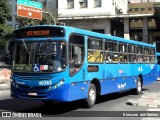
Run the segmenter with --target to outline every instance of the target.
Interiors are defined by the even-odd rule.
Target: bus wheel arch
[[[142,74],[139,74],[137,79],[137,81],[139,77],[140,79],[143,87],[143,78]]]
[[[90,108],[94,106],[96,101],[97,95],[100,95],[100,84],[98,80],[99,79],[93,79],[90,83],[88,90],[87,97],[88,98],[84,99],[84,104],[85,106],[83,107]]]
[[[96,89],[96,94],[99,96],[101,93],[101,88],[99,80],[96,78],[95,78],[90,82],[95,85]]]
[[[142,92],[143,80],[142,74],[139,74],[137,78],[136,85],[136,89],[135,87],[134,93],[138,95],[139,94]]]

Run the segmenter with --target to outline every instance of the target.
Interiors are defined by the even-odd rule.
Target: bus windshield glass
[[[23,42],[15,43],[14,48],[14,64],[13,69],[14,71],[23,72],[57,72],[65,70],[66,66],[66,43],[64,42],[55,42],[50,41],[48,42],[44,41],[40,42],[27,42],[21,41]]]

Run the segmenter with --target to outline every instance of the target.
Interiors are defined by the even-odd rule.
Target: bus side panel
[[[157,67],[157,80],[160,80],[160,64],[158,64]]]
[[[147,85],[152,83],[157,80],[157,65],[151,64],[146,64],[148,65],[144,65],[143,68],[144,68],[143,71],[142,76],[143,74],[142,78],[143,76],[143,85]],[[148,75],[147,73],[146,75],[146,71],[149,71]]]
[[[105,78],[104,82],[101,82],[101,93],[102,95],[105,94],[111,93],[118,92],[133,88],[136,86],[135,81],[134,83],[135,78],[130,76],[130,70],[128,68],[128,64],[105,64]]]
[[[103,80],[100,82],[101,86],[101,95],[112,93],[116,91],[116,85],[117,87],[116,83],[116,79],[115,78],[116,74],[114,73],[117,73],[117,68],[116,66],[115,68],[116,64],[105,64],[103,65],[104,75],[104,82]]]
[[[84,64],[80,70],[74,75],[70,77],[71,85],[71,99],[72,101],[75,100],[86,98],[87,98],[89,85],[90,84],[90,80],[87,78],[85,77],[88,76],[88,72],[87,74],[86,70],[87,72],[86,67],[87,69],[86,64]]]
[[[104,67],[105,72],[105,77],[104,81],[100,81],[101,87],[101,93],[102,95],[110,93],[118,92],[131,89],[136,88],[136,82],[138,78],[139,75],[142,74],[144,85],[150,84],[156,80],[156,66],[155,66],[152,64],[118,64],[105,64]]]

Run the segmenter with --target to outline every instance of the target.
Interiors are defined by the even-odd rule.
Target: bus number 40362
[[[41,81],[40,80],[39,85],[52,85],[52,81]]]

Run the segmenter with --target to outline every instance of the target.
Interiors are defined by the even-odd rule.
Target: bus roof
[[[95,32],[87,30],[76,28],[68,26],[62,26],[46,25],[38,25],[34,26],[29,26],[22,28],[20,28],[14,31],[24,30],[23,29],[33,28],[38,27],[36,28],[41,27],[58,27],[63,28],[70,33],[76,33],[89,36],[94,37],[101,39],[107,39],[115,41],[124,42],[126,42],[132,44],[146,46],[151,47],[155,47],[155,46],[154,44],[150,44],[146,43],[133,40],[129,40],[124,38],[113,36],[112,36],[105,34]]]

